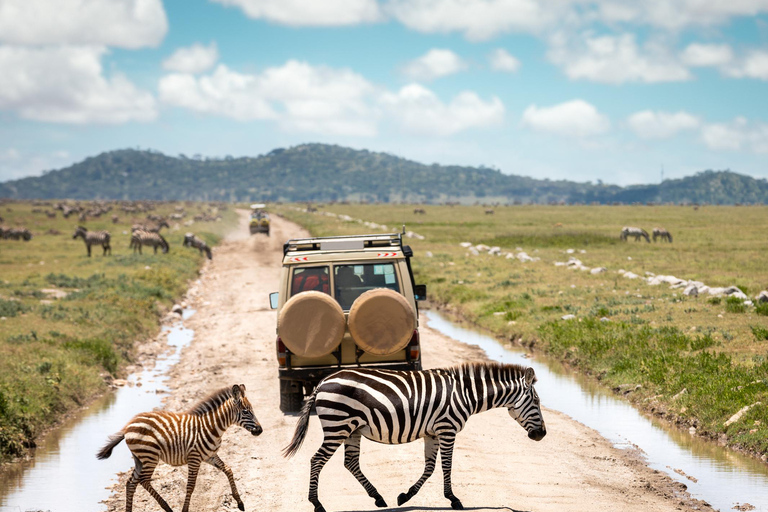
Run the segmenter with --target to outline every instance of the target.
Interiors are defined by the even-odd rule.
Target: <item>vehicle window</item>
[[[356,298],[366,291],[377,288],[387,288],[400,292],[399,284],[396,276],[394,263],[378,263],[373,264],[339,265],[334,266],[335,296],[343,310],[348,310]]]
[[[330,295],[329,272],[329,266],[319,266],[321,267],[295,268],[293,272],[293,277],[291,287],[291,296],[304,291],[319,291]]]

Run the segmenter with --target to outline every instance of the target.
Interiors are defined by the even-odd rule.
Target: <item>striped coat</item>
[[[444,494],[454,509],[464,508],[452,492],[451,477],[452,454],[456,436],[463,428],[471,415],[493,408],[506,407],[511,415],[528,433],[529,438],[539,442],[547,433],[541,412],[539,398],[534,388],[535,376],[533,369],[519,365],[481,364],[467,364],[454,368],[411,372],[367,369],[340,371],[322,380],[303,407],[292,441],[284,450],[284,455],[291,456],[298,451],[306,435],[311,409],[315,407],[324,432],[324,443],[311,459],[309,499],[317,512],[325,512],[318,498],[319,472],[340,445],[345,444],[345,466],[356,478],[379,507],[387,506],[380,494],[362,473],[359,463],[361,437],[382,443],[391,444],[407,443],[423,438],[425,442],[425,467],[423,475],[408,491],[399,495],[397,505],[402,505],[414,496],[434,470],[438,453],[440,451],[444,483]]]
[[[91,257],[91,245],[101,245],[103,249],[103,255],[106,255],[108,251],[111,256],[111,248],[110,241],[111,237],[109,231],[88,231],[84,226],[78,226],[73,235],[73,239],[81,237],[86,245],[88,257]]]
[[[142,254],[142,246],[148,246],[153,247],[155,255],[159,246],[164,254],[169,252],[169,244],[162,236],[157,233],[140,230],[132,231],[130,245],[128,246],[134,248],[134,255],[138,250],[138,254]]]
[[[188,481],[183,512],[187,512],[199,469],[203,462],[209,463],[226,474],[234,497],[240,510],[244,510],[244,505],[239,495],[230,467],[219,458],[217,454],[224,433],[232,424],[237,424],[256,436],[262,434],[262,428],[254,415],[252,406],[245,396],[245,386],[241,384],[218,390],[184,413],[176,413],[160,411],[138,414],[120,431],[109,437],[109,441],[97,454],[98,459],[109,458],[114,447],[124,440],[133,455],[135,467],[126,487],[126,512],[131,512],[133,498],[137,485],[141,484],[166,512],[172,512],[170,507],[151,485],[151,477],[158,463],[162,461],[174,466],[188,465]]]
[[[184,239],[183,246],[187,247],[191,247],[199,250],[201,254],[205,253],[208,259],[212,259],[212,252],[210,248],[206,243],[206,242],[197,237],[192,233],[186,233]]]

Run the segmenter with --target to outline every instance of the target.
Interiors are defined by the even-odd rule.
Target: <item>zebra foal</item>
[[[73,239],[81,237],[86,245],[88,257],[91,257],[91,245],[102,245],[104,257],[109,252],[111,256],[111,247],[110,242],[111,236],[108,231],[88,231],[84,226],[78,226],[73,235]]]
[[[185,234],[183,246],[187,247],[191,247],[199,250],[201,254],[205,253],[208,259],[211,260],[212,258],[212,252],[210,248],[206,243],[206,242],[197,237],[193,233],[189,232]]]
[[[387,444],[402,444],[425,438],[425,467],[422,475],[412,487],[398,496],[398,505],[402,505],[414,496],[434,471],[438,451],[441,455],[445,497],[450,500],[453,509],[463,509],[462,502],[452,493],[451,474],[452,457],[456,435],[462,430],[471,415],[493,408],[506,407],[511,415],[528,433],[528,438],[539,441],[547,434],[541,411],[539,398],[533,386],[536,381],[534,370],[517,365],[485,364],[465,364],[454,368],[419,371],[401,371],[365,369],[340,371],[324,379],[316,388],[303,407],[292,441],[283,451],[286,457],[292,456],[299,450],[306,435],[311,411],[314,405],[323,429],[324,441],[311,460],[309,498],[316,512],[326,511],[318,499],[318,478],[324,465],[341,445],[345,446],[345,466],[356,478],[378,507],[387,507],[386,502],[361,471],[359,461],[361,437]]]
[[[138,254],[142,254],[142,246],[148,246],[153,247],[155,255],[159,246],[164,254],[169,252],[169,243],[158,233],[140,230],[136,230],[132,232],[129,248],[133,248],[135,254],[138,250]]]
[[[252,406],[245,395],[245,386],[241,384],[220,389],[198,403],[184,413],[175,413],[162,411],[141,413],[134,417],[123,429],[109,437],[109,441],[96,455],[99,460],[109,458],[114,447],[124,439],[134,458],[135,466],[126,486],[126,512],[131,512],[136,485],[141,484],[166,512],[173,512],[170,507],[151,485],[151,477],[160,460],[174,466],[188,465],[188,480],[183,512],[188,512],[199,469],[202,462],[210,464],[223,472],[228,478],[233,496],[240,510],[244,510],[244,505],[236,487],[231,468],[217,456],[223,434],[231,425],[236,424],[246,429],[254,436],[260,435],[263,431],[253,412]]]

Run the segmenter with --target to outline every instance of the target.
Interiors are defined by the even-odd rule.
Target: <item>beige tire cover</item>
[[[349,313],[348,322],[350,333],[358,346],[367,353],[380,356],[390,355],[404,348],[412,337],[416,324],[415,312],[409,303],[401,294],[389,289],[380,288],[367,291],[360,295],[351,306]]]
[[[337,301],[327,294],[317,291],[306,291],[293,296],[285,304],[281,310],[278,319],[278,334],[287,348],[294,354],[304,357],[321,357],[330,353],[340,344],[345,332],[345,320],[343,311]]]

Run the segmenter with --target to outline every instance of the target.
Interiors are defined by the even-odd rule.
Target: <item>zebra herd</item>
[[[635,241],[639,241],[641,238],[646,240],[649,244],[651,242],[651,238],[647,232],[641,228],[635,227],[624,227],[621,231],[620,240],[625,241],[630,237],[634,237]],[[672,244],[672,236],[669,231],[661,227],[655,227],[652,231],[653,242],[656,242],[659,237],[662,241],[666,241]]]
[[[32,239],[32,234],[29,229],[23,227],[19,228],[12,228],[0,226],[0,238],[5,239],[19,240],[28,241]]]
[[[134,254],[138,253],[142,255],[142,247],[152,247],[156,255],[159,248],[164,255],[169,252],[170,246],[166,239],[156,231],[151,231],[139,228],[132,230],[129,247],[133,249]],[[103,249],[103,255],[112,254],[111,249],[111,236],[109,232],[105,230],[95,231],[90,231],[83,226],[78,226],[75,231],[72,237],[73,239],[82,238],[85,244],[88,257],[91,257],[91,246],[101,246]],[[192,233],[186,233],[183,244],[186,247],[191,247],[199,250],[201,254],[205,254],[208,259],[212,259],[212,253],[211,249],[206,242],[197,237]]]
[[[318,478],[325,464],[340,446],[344,444],[344,465],[355,477],[378,507],[388,506],[382,496],[362,472],[359,461],[361,437],[385,444],[401,444],[425,439],[425,462],[423,474],[409,489],[397,497],[399,506],[412,499],[435,470],[438,452],[441,458],[444,495],[450,502],[453,509],[463,509],[462,503],[453,493],[451,475],[453,452],[456,436],[464,427],[470,416],[495,408],[506,407],[512,418],[526,430],[530,439],[540,441],[547,434],[539,397],[534,387],[536,377],[533,369],[517,365],[493,363],[470,363],[451,368],[420,371],[400,371],[367,369],[341,370],[320,382],[303,406],[292,440],[282,453],[289,458],[298,452],[307,434],[311,411],[315,409],[323,431],[323,441],[310,463],[309,499],[316,512],[326,512],[318,497]],[[131,512],[136,485],[142,485],[166,512],[171,512],[171,508],[151,485],[151,477],[160,460],[175,466],[188,465],[188,481],[183,512],[187,512],[200,464],[206,461],[226,474],[239,509],[244,510],[231,470],[217,455],[223,433],[233,424],[240,425],[256,437],[262,430],[245,395],[244,384],[216,391],[184,413],[150,412],[137,415],[120,431],[109,437],[108,442],[96,455],[100,460],[109,457],[114,447],[125,439],[136,464],[126,486],[126,512]]]

